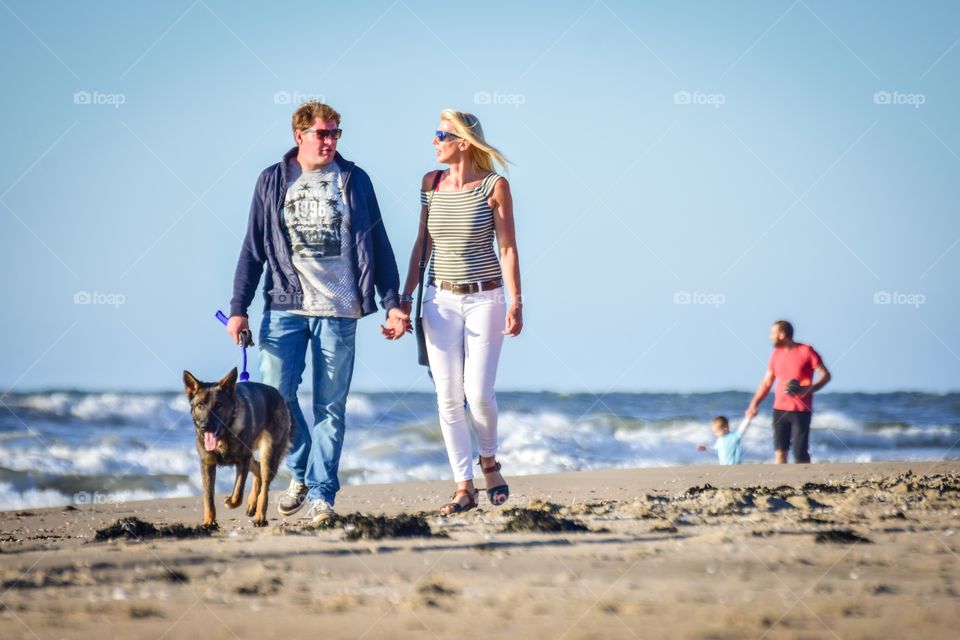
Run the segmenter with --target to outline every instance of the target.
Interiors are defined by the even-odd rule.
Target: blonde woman
[[[410,256],[409,270],[401,298],[401,309],[410,312],[419,274],[418,266],[424,241],[430,262],[423,307],[423,322],[430,365],[436,387],[441,428],[457,487],[451,501],[440,508],[444,516],[476,508],[478,492],[473,484],[471,430],[464,405],[469,406],[473,430],[479,446],[479,460],[489,500],[495,507],[504,503],[510,495],[496,459],[498,414],[494,385],[504,335],[518,336],[522,329],[522,297],[511,193],[507,180],[494,171],[494,163],[507,167],[502,153],[486,142],[479,119],[471,114],[447,109],[441,113],[439,127],[433,139],[437,161],[449,168],[427,173],[422,180],[420,231]]]

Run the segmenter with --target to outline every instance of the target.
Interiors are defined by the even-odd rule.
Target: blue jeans
[[[308,500],[324,499],[332,505],[339,490],[338,469],[344,439],[346,402],[353,374],[355,346],[356,319],[306,316],[282,311],[270,310],[265,312],[259,336],[260,364],[262,382],[278,389],[289,405],[295,420],[292,447],[285,461],[295,480],[306,485]],[[306,352],[308,343],[311,347],[313,374],[313,403],[314,425],[308,427],[296,395],[306,366]]]

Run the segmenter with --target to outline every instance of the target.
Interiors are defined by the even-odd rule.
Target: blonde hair
[[[340,114],[334,109],[328,105],[315,101],[308,101],[300,105],[293,114],[291,123],[293,132],[309,129],[317,118],[324,120],[334,120],[339,127],[341,119]]]
[[[479,119],[474,114],[457,111],[448,108],[441,112],[440,118],[451,123],[453,127],[453,133],[471,143],[470,151],[472,159],[478,170],[489,172],[494,170],[494,163],[499,164],[506,173],[508,161],[502,153],[495,147],[486,142]]]

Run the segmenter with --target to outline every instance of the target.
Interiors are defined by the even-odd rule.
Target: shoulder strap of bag
[[[425,286],[424,279],[427,260],[426,252],[429,233],[427,226],[430,208],[433,197],[436,191],[442,176],[443,170],[438,170],[434,178],[432,189],[428,197],[427,214],[424,218],[424,223],[421,232],[421,254],[418,266],[419,276],[419,284],[416,309],[415,317],[422,317],[422,304],[423,294]]]

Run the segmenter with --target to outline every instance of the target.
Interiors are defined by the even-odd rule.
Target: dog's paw
[[[268,522],[267,517],[255,517],[253,520],[253,526],[258,527],[262,527],[267,526]]]
[[[256,513],[256,505],[252,505],[247,508],[245,514],[249,517],[253,517]]]
[[[242,502],[242,498],[241,500],[233,501],[229,495],[226,499],[225,497],[223,504],[229,509],[234,509],[238,507]]]
[[[202,523],[201,528],[207,531],[215,531],[219,530],[219,524],[215,521],[206,522]]]

